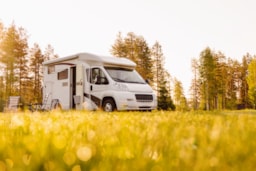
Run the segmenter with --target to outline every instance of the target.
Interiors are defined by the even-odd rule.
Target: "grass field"
[[[79,112],[71,111],[67,112],[31,113],[6,113],[0,114],[0,171],[35,171],[39,170],[54,171],[127,171],[153,171],[190,170],[203,171],[214,170],[218,171],[223,170],[227,171],[256,170],[256,110],[245,110],[243,111],[195,112],[182,113],[176,112],[163,112],[159,111],[149,112],[117,112],[113,113],[95,112]]]

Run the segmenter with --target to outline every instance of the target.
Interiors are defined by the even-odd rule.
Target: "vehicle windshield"
[[[129,69],[123,68],[106,67],[105,68],[106,70],[110,76],[113,80],[118,82],[135,83],[144,84],[146,83],[144,79],[138,74],[136,70]]]

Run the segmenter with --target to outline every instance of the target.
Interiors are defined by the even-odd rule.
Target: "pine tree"
[[[170,82],[170,74],[166,71],[164,67],[165,59],[163,54],[161,44],[160,46],[159,42],[156,42],[153,46],[151,50],[152,62],[153,62],[152,73],[154,73],[153,76],[153,82],[152,86],[155,91],[157,92],[158,102],[158,109],[165,110],[170,110],[168,109],[174,110],[175,108],[171,97]]]
[[[113,54],[112,55],[120,57],[125,57],[130,59],[136,63],[137,65],[136,69],[141,76],[145,79],[148,79],[149,81],[153,81],[153,76],[152,72],[150,72],[152,69],[152,65],[150,48],[148,47],[147,43],[142,36],[138,36],[131,32],[127,34],[127,37],[123,38],[121,37],[121,33],[119,33],[114,45],[112,45],[112,49],[109,51]]]
[[[227,73],[226,58],[224,54],[220,52],[216,53],[212,52],[214,57],[215,64],[214,73],[214,82],[215,88],[214,86],[215,91],[213,101],[214,99],[214,104],[213,108],[216,109],[225,109],[225,105],[226,83]]]
[[[164,72],[164,74],[160,76],[159,80],[160,85],[159,88],[158,105],[158,109],[161,110],[175,110],[176,107],[175,106],[171,97],[170,91],[171,92],[170,88],[170,84],[169,79],[170,81],[170,76],[168,72]]]
[[[53,49],[52,45],[48,44],[46,48],[45,47],[44,56],[44,60],[42,61],[45,61],[58,58],[59,57],[56,53],[55,55],[54,48]]]
[[[163,55],[161,46],[157,41],[153,46],[151,52],[153,65],[152,70],[153,74],[154,72],[153,78],[153,82],[152,86],[155,91],[157,92],[157,96],[159,97],[159,92],[161,84],[160,81],[161,75],[163,75],[165,71],[164,68],[164,60],[165,60]]]
[[[4,68],[4,79],[6,84],[5,85],[5,98],[6,98],[11,95],[21,95],[21,91],[24,79],[25,76],[26,78],[26,53],[28,45],[27,44],[27,37],[26,33],[23,28],[21,28],[17,29],[15,25],[13,23],[8,29],[4,31],[3,38],[1,42],[1,46],[2,54],[1,63],[3,64]]]
[[[250,101],[253,106],[254,110],[256,107],[256,56],[254,56],[254,57],[249,64],[248,69],[248,73],[247,80],[249,88],[249,92],[248,93]]]
[[[2,40],[0,45],[1,53],[1,61],[3,69],[3,79],[4,85],[3,83],[4,88],[3,99],[7,100],[8,96],[16,95],[21,96],[22,100],[24,100],[23,96],[26,92],[26,81],[28,73],[27,70],[28,69],[27,54],[28,45],[27,40],[28,37],[26,32],[22,27],[18,28],[13,24],[9,27],[4,29],[2,33]]]
[[[1,61],[3,52],[2,51],[1,45],[2,43],[4,31],[4,26],[0,21],[0,88],[1,86],[0,91],[0,112],[3,111],[5,102],[4,97],[5,92],[3,87],[5,87],[3,74],[4,72],[4,67]]]
[[[201,86],[200,92],[201,98],[201,108],[207,110],[209,110],[213,108],[213,99],[215,91],[215,80],[214,76],[215,64],[214,58],[212,52],[210,48],[206,48],[205,50],[201,52],[199,62],[199,70]]]
[[[241,104],[240,108],[249,108],[251,107],[249,97],[248,95],[249,87],[246,79],[248,74],[248,66],[252,59],[252,57],[248,52],[247,54],[243,56],[242,60],[241,69],[241,92],[240,90],[241,98]]]
[[[119,32],[115,41],[114,45],[112,45],[112,47],[110,51],[111,54],[115,56],[122,57],[123,57],[127,56],[127,52],[125,44],[123,39],[122,36],[121,32]]]
[[[142,36],[138,36],[131,32],[126,35],[128,37],[122,38],[120,31],[116,40],[110,51],[114,56],[125,57],[129,58],[137,64],[136,70],[141,74],[143,78],[149,80],[154,90],[156,90],[158,98],[158,107],[165,110],[168,109],[175,109],[171,98],[170,85],[170,81],[167,79],[170,79],[169,73],[164,69],[164,57],[162,51],[161,46],[157,41],[151,49],[149,48],[147,43]]]
[[[236,109],[241,100],[242,78],[241,64],[236,60],[230,58],[226,59],[226,57],[220,52],[216,53],[209,48],[207,48],[200,54],[199,67],[199,73],[200,77],[199,81],[200,85],[200,108],[208,110],[217,109]]]
[[[228,58],[227,63],[227,68],[226,66],[227,71],[226,84],[226,92],[225,107],[228,109],[236,109],[237,107],[237,97],[238,85],[236,84],[237,80],[237,74],[239,70],[240,65],[238,61],[230,58]]]
[[[184,111],[188,110],[187,102],[186,98],[184,94],[184,89],[183,91],[182,83],[178,80],[175,77],[174,82],[174,104],[176,108],[176,110],[180,111]]]
[[[5,90],[5,97],[6,99],[9,95],[13,95],[14,93],[14,85],[15,79],[14,70],[15,70],[14,66],[16,61],[15,62],[15,58],[16,60],[14,52],[15,46],[15,37],[17,37],[16,28],[13,26],[8,29],[8,30],[4,32],[3,38],[1,44],[2,56],[1,61],[3,65],[4,69]]]
[[[28,37],[26,31],[22,28],[20,28],[17,30],[19,35],[19,40],[17,40],[18,44],[17,49],[17,62],[16,67],[17,65],[17,71],[19,75],[18,77],[19,87],[19,96],[23,97],[26,95],[26,91],[27,87],[26,84],[28,77],[28,61],[27,54],[28,44],[27,39]],[[24,98],[23,99],[24,101]]]
[[[31,48],[30,53],[31,56],[30,71],[32,74],[33,89],[32,91],[34,95],[34,99],[32,99],[30,100],[34,103],[41,103],[42,97],[42,90],[41,92],[42,84],[42,76],[43,78],[42,67],[43,67],[42,64],[44,60],[44,57],[38,44],[35,43],[33,48]]]
[[[192,80],[191,83],[190,91],[192,98],[191,106],[193,110],[197,110],[199,108],[200,96],[200,92],[199,75],[199,69],[198,60],[195,58],[192,59],[192,64],[191,64],[193,75],[194,75]]]
[[[138,72],[142,75],[143,78],[151,82],[152,80],[153,82],[153,73],[151,72],[152,70],[153,64],[152,66],[151,53],[150,48],[149,48],[147,43],[142,36],[138,37],[136,40],[137,47],[136,45],[137,50],[136,51],[138,55],[137,65],[140,67],[137,67]]]

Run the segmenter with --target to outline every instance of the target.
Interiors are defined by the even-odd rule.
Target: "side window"
[[[57,73],[59,74],[57,76],[59,81],[60,80],[67,79],[68,77],[68,69],[66,69]]]
[[[89,80],[90,76],[90,70],[88,69],[86,69],[86,74],[87,82],[92,82]]]
[[[91,71],[91,75],[90,82],[94,84],[108,84],[108,81],[103,71],[99,68],[92,68]]]
[[[48,66],[48,74],[51,74],[55,72],[55,65],[52,65]]]

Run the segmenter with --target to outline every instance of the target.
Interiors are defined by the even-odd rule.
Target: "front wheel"
[[[107,99],[103,101],[103,106],[102,106],[104,111],[108,112],[112,112],[116,110],[116,106],[114,100],[112,99]]]

